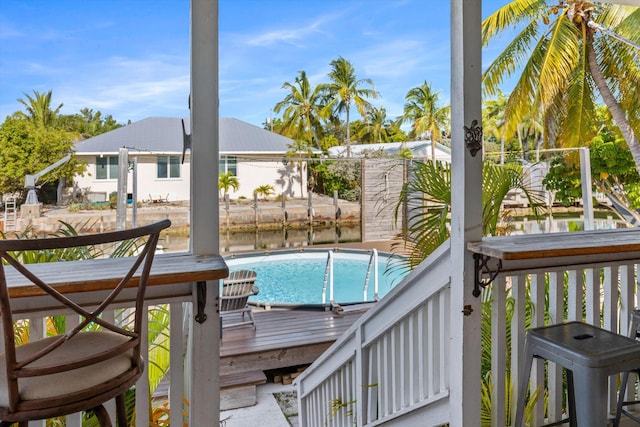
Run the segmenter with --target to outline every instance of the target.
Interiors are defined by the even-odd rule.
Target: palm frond
[[[538,18],[540,12],[546,8],[546,0],[516,0],[508,3],[489,16],[483,21],[482,32],[482,40],[483,46],[486,46],[491,38],[510,27],[514,27],[520,23],[527,20],[534,21]]]
[[[562,130],[558,136],[558,142],[564,147],[575,147],[588,146],[591,140],[597,133],[596,125],[594,91],[591,82],[589,67],[587,56],[587,43],[583,42],[581,48],[579,58],[579,64],[573,70],[573,72],[569,79],[569,84],[566,96],[570,99],[566,104],[567,108],[566,120],[563,123]]]
[[[495,96],[499,91],[501,85],[506,77],[511,76],[530,55],[530,46],[538,35],[538,22],[534,20],[527,25],[505,48],[502,52],[487,68],[483,73],[482,77],[484,96]]]

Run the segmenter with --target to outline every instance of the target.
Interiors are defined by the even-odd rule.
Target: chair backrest
[[[88,235],[48,238],[9,240],[0,240],[0,318],[4,332],[5,360],[10,412],[19,404],[18,382],[20,378],[43,376],[93,365],[125,352],[132,352],[134,361],[140,364],[140,340],[143,317],[146,313],[143,306],[146,287],[160,232],[172,225],[168,219],[157,223],[127,230]],[[10,294],[11,283],[7,283],[7,277],[19,277],[20,274],[55,300],[61,310],[70,310],[82,317],[78,324],[63,334],[49,340],[45,347],[26,358],[17,358],[13,319]],[[86,307],[74,301],[71,295],[61,293],[37,274],[33,264],[22,264],[19,259],[29,258],[29,251],[62,261],[68,256],[75,261],[67,265],[75,271],[84,268],[83,273],[103,270],[101,262],[110,260],[86,259],[90,248],[99,248],[112,244],[117,248],[126,248],[125,255],[135,251],[135,255],[122,258],[128,269],[121,279],[109,290],[107,295],[97,307]],[[86,358],[67,363],[61,362],[51,365],[34,364],[90,326],[99,325],[102,329],[125,337],[120,344]],[[133,328],[127,328],[110,321],[102,314],[126,286],[137,286],[135,304],[135,317]],[[65,262],[59,262],[60,270],[65,269]],[[79,257],[85,257],[83,261],[77,261]]]
[[[249,270],[238,270],[230,273],[228,278],[223,281],[222,291],[220,297],[221,301],[220,312],[240,309],[246,306],[249,297],[254,294],[253,290],[257,275],[255,271]]]

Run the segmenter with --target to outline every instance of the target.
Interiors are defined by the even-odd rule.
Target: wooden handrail
[[[595,255],[612,255],[623,256],[627,254],[640,251],[640,228],[626,229],[556,233],[483,238],[481,242],[470,242],[467,247],[472,252],[493,258],[507,261],[523,260],[541,258],[550,258]]]

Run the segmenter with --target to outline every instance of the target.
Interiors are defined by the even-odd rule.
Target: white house
[[[128,148],[129,160],[137,158],[137,199],[161,198],[170,200],[189,200],[191,153],[187,149],[183,159],[183,119],[172,117],[150,117],[131,124],[77,143],[75,147],[77,158],[86,162],[87,168],[84,175],[75,176],[75,185],[94,201],[105,200],[110,193],[117,191],[118,161],[119,148]],[[238,178],[239,186],[237,191],[230,190],[230,198],[244,197],[252,198],[254,188],[263,185],[272,185],[277,195],[283,193],[293,197],[300,197],[299,175],[293,166],[284,161],[291,139],[233,118],[220,118],[219,136],[220,144],[219,169],[220,173],[230,172]],[[217,194],[217,178],[211,175],[212,194]],[[130,170],[128,181],[128,193],[132,192],[133,178]],[[185,133],[190,134],[189,119],[184,119]],[[301,197],[306,197],[306,182],[302,184],[304,192]]]

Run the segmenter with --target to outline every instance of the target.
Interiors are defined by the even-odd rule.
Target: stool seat
[[[532,329],[528,332],[526,337],[524,367],[520,383],[516,416],[516,426],[523,425],[524,407],[532,361],[534,357],[546,359],[568,369],[570,412],[571,425],[583,427],[601,427],[607,425],[607,384],[608,376],[621,372],[640,368],[640,343],[630,338],[581,322],[571,322]]]

